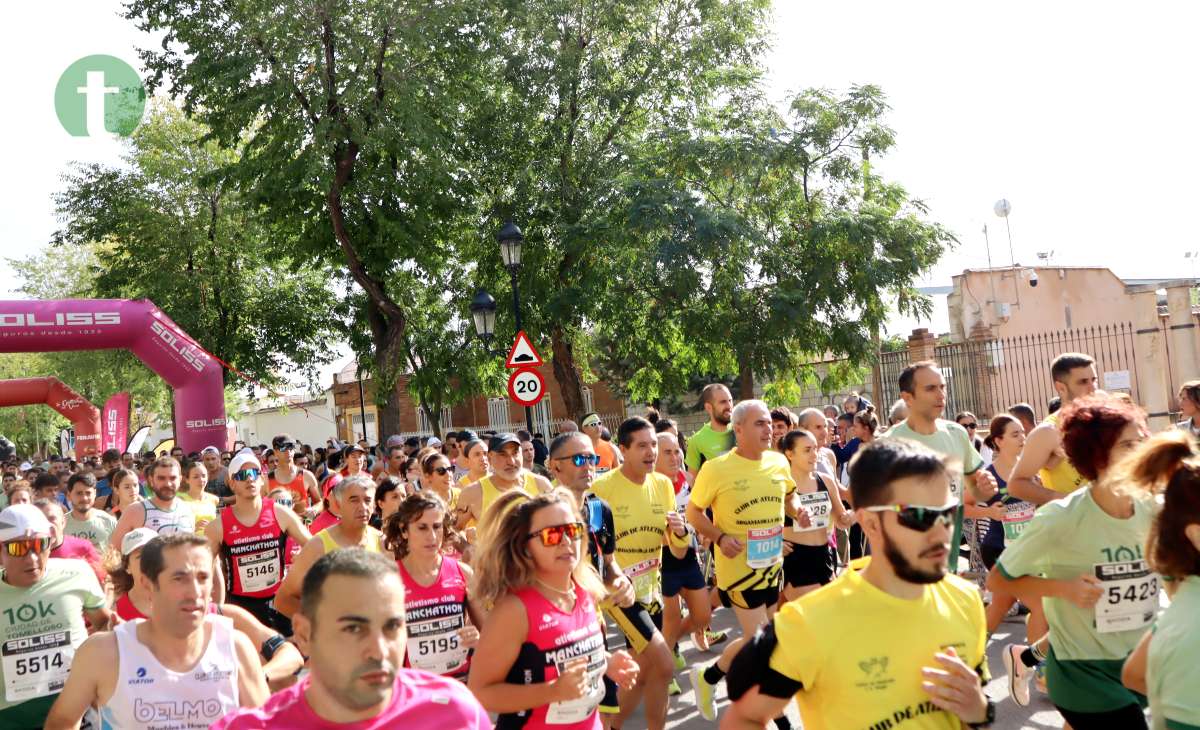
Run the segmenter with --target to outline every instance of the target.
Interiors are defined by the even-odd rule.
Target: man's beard
[[[939,582],[944,578],[947,572],[947,566],[943,563],[933,572],[924,571],[909,561],[895,546],[888,536],[885,528],[880,525],[884,540],[884,554],[891,565],[897,577],[907,582],[915,584],[931,584]]]
[[[713,420],[722,425],[727,426],[731,423],[731,413],[714,413]]]

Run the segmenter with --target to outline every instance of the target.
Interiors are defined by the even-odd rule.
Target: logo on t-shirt
[[[896,681],[888,675],[889,657],[881,656],[861,660],[857,663],[863,675],[854,686],[867,691],[877,691],[886,689]]]
[[[155,679],[147,677],[147,669],[144,667],[138,667],[135,673],[136,677],[128,680],[128,685],[148,685],[153,683]]]

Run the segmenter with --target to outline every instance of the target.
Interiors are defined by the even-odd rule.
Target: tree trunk
[[[584,414],[584,405],[581,380],[572,349],[562,328],[555,325],[551,330],[553,359],[552,363],[554,375],[560,390],[568,416],[578,423]]]
[[[739,369],[737,382],[739,391],[738,400],[754,399],[754,374],[747,358],[739,356]]]

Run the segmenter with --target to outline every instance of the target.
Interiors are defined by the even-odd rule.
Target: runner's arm
[[[550,492],[553,490],[553,486],[549,480],[538,474],[534,473],[533,475],[535,483],[537,486],[539,494],[545,494]]]
[[[686,505],[686,512],[687,520],[699,534],[716,544],[723,533],[714,524],[705,513],[703,509],[690,502]]]
[[[117,614],[109,609],[105,606],[93,609],[84,609],[84,614],[91,626],[93,633],[110,630],[117,624],[121,622]]]
[[[235,632],[233,637],[237,656],[238,668],[239,703],[241,707],[257,708],[262,706],[270,695],[263,669],[257,650],[252,644],[249,638],[240,632]]]
[[[1121,682],[1127,688],[1144,695],[1148,694],[1146,677],[1148,660],[1148,650],[1153,634],[1153,630],[1147,630],[1134,650],[1125,661],[1121,674]]]
[[[311,533],[304,524],[302,519],[293,511],[277,504],[274,506],[277,522],[283,526],[286,534],[290,537],[298,544],[302,546],[306,545],[312,537]]]
[[[136,527],[136,522],[141,521],[144,525],[145,517],[144,506],[140,503],[135,503],[124,508],[120,517],[109,538],[109,545],[120,554],[121,542],[125,534]]]
[[[1038,426],[1031,432],[1008,480],[1007,489],[1010,495],[1040,506],[1061,497],[1062,495],[1041,485],[1035,478],[1039,470],[1047,465],[1059,443],[1059,437],[1055,428],[1050,424],[1043,424]]]
[[[322,500],[320,494],[319,485],[315,476],[310,470],[304,470],[303,475],[305,487],[309,495],[309,504],[319,504]]]
[[[43,727],[47,730],[74,730],[79,727],[82,717],[91,706],[100,704],[99,691],[99,681],[103,673],[115,669],[117,661],[116,640],[112,634],[99,634],[85,640],[75,653],[65,685],[48,713]]]
[[[487,613],[484,607],[472,598],[468,592],[467,599],[467,612],[471,622],[477,627],[481,627],[486,619]],[[459,561],[459,566],[463,573],[469,591],[474,582],[474,571],[467,563]]]
[[[476,508],[475,503],[481,500],[482,489],[478,482],[473,482],[462,489],[458,501],[456,512],[456,531],[463,532],[473,516]]]
[[[720,722],[720,730],[762,730],[770,726],[774,718],[782,716],[791,698],[783,698],[773,697],[762,693],[759,687],[755,686],[727,708]]]
[[[488,616],[474,654],[468,678],[468,687],[487,711],[495,713],[514,713],[550,704],[560,699],[553,681],[530,684],[514,684],[506,681],[507,676],[518,656],[520,648],[528,634],[528,623],[524,606],[518,598],[510,595],[501,599]]]
[[[274,600],[275,610],[289,618],[293,616],[299,607],[302,587],[304,576],[315,562],[324,555],[324,545],[319,541],[310,541],[300,551],[284,578],[278,590]]]
[[[270,640],[279,635],[275,630],[264,625],[248,611],[234,604],[223,604],[219,606],[220,613],[232,620],[235,628],[249,639],[252,645],[259,648],[259,658],[267,662],[261,666],[270,691],[277,691],[293,684],[295,680],[295,674],[303,667],[304,659],[296,646],[286,641],[279,645],[269,660],[262,655],[261,648]]]

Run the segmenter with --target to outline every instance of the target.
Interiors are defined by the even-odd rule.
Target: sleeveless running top
[[[383,533],[369,525],[365,527],[363,537],[358,546],[369,552],[383,553],[382,542]],[[331,527],[320,531],[312,537],[321,540],[326,554],[342,548],[330,533]]]
[[[587,659],[587,693],[577,700],[553,703],[517,713],[505,713],[498,716],[496,730],[512,730],[518,728],[533,730],[596,730],[601,727],[597,708],[604,695],[603,676],[606,670],[604,638],[592,598],[580,586],[575,585],[576,605],[571,613],[564,612],[532,588],[521,588],[512,594],[522,601],[527,615],[528,631],[516,660],[508,673],[506,681],[521,684],[549,682],[557,678],[565,665],[581,658]]]
[[[405,604],[408,639],[405,666],[451,677],[465,677],[469,668],[470,651],[460,643],[458,631],[467,625],[467,581],[459,563],[455,558],[443,556],[435,582],[428,586],[421,585],[409,574],[402,561],[397,560],[405,590]]]
[[[211,627],[211,636],[205,651],[195,666],[184,672],[176,672],[163,667],[148,648],[137,639],[136,629],[142,620],[121,623],[114,630],[119,652],[116,687],[113,695],[101,711],[104,727],[114,730],[130,730],[152,727],[158,730],[185,730],[208,726],[239,707],[238,668],[232,621],[226,617],[208,614],[204,622]]]
[[[295,476],[291,481],[284,483],[277,481],[272,470],[268,477],[268,492],[278,488],[282,488],[290,492],[293,498],[294,509],[298,512],[307,510],[309,506],[309,496],[305,483],[303,470],[298,470]]]
[[[485,513],[491,504],[502,494],[508,490],[500,490],[493,482],[491,476],[481,478],[480,483],[482,489],[481,516]],[[534,475],[530,472],[522,472],[521,481],[517,487],[532,497],[538,495],[539,491]]]
[[[1087,481],[1076,470],[1070,462],[1064,455],[1057,465],[1050,469],[1043,468],[1039,473],[1042,482],[1045,487],[1064,494],[1069,494],[1083,485]],[[1058,425],[1058,413],[1048,415],[1043,423],[1051,424],[1057,431]]]
[[[232,505],[225,507],[221,514],[222,539],[220,549],[221,564],[225,576],[226,590],[229,595],[252,598],[269,598],[276,594],[284,576],[286,533],[277,520],[274,500],[263,499],[258,519],[253,525],[247,526],[240,522],[234,514]]]
[[[167,535],[179,532],[186,533],[195,533],[195,512],[182,500],[174,498],[171,510],[163,510],[155,505],[152,500],[146,500],[142,503],[144,507],[144,526],[153,530],[161,535]]]

